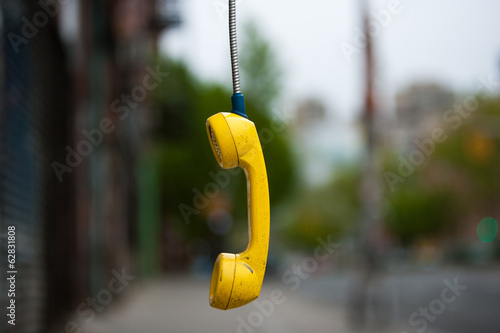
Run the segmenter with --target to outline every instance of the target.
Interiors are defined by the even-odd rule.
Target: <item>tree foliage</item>
[[[228,210],[234,220],[235,230],[247,230],[246,220],[247,214],[246,183],[244,173],[231,177],[228,186],[219,186],[216,195],[207,188],[207,184],[216,183],[214,176],[223,171],[217,164],[210,147],[205,127],[206,119],[217,112],[230,111],[231,90],[219,84],[203,81],[193,75],[184,63],[163,57],[160,61],[160,70],[171,73],[155,91],[153,106],[155,111],[154,130],[155,161],[160,173],[164,221],[187,241],[191,239],[200,238],[208,240],[214,250],[212,256],[217,254],[222,242],[220,235],[215,235],[207,225],[207,216],[223,202],[222,207]],[[269,64],[273,62],[271,49],[253,28],[250,32],[251,37],[242,51],[251,60],[243,66],[243,72],[246,76],[245,86],[249,93],[244,92],[248,117],[255,123],[260,136],[266,163],[270,189],[271,209],[283,201],[291,190],[295,175],[290,148],[285,131],[276,131],[272,124],[270,107],[272,100],[276,97],[278,81],[273,71],[262,71],[262,64]],[[239,233],[232,232],[228,235],[239,236]],[[261,89],[265,94],[256,93]],[[246,235],[241,242],[246,243]],[[275,85],[267,88],[268,83]],[[259,84],[258,88],[252,86]]]

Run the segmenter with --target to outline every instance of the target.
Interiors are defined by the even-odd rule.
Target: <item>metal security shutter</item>
[[[16,321],[15,332],[47,332],[52,325],[64,320],[79,289],[75,281],[75,238],[74,209],[72,193],[73,180],[69,178],[60,184],[51,167],[51,161],[64,159],[64,146],[70,143],[71,131],[68,127],[72,114],[69,104],[69,97],[71,93],[63,48],[56,29],[56,18],[50,18],[27,43],[14,46],[9,38],[13,33],[22,37],[23,17],[31,21],[34,13],[39,12],[40,8],[36,1],[0,0],[0,34],[2,41],[0,48],[0,242],[0,306],[7,307],[6,260],[7,246],[5,239],[8,225],[16,226]],[[4,319],[0,323],[0,332],[11,332],[13,328]]]
[[[31,49],[27,47],[14,48],[8,38],[8,33],[13,32],[22,36],[19,23],[26,12],[21,2],[11,1],[2,1],[3,18],[2,37],[2,71],[0,117],[0,227],[3,238],[7,232],[7,227],[13,225],[16,229],[16,290],[15,294],[16,306],[16,332],[39,332],[43,321],[44,286],[43,227],[43,203],[41,190],[43,186],[42,167],[43,160],[41,142],[42,123],[35,107],[36,100],[33,99]],[[1,259],[2,263],[1,275],[2,287],[0,296],[3,310],[7,305],[6,263],[7,243],[2,239]],[[14,328],[3,319],[1,323],[3,332],[9,332]]]

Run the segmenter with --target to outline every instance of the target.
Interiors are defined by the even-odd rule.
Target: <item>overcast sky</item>
[[[327,107],[330,117],[298,142],[296,146],[306,178],[311,183],[322,184],[332,173],[332,166],[355,158],[362,151],[363,141],[358,128],[349,123],[359,118],[363,100],[363,53],[353,54],[350,63],[341,50],[342,43],[356,47],[356,37],[361,27],[359,0],[238,0],[237,5],[237,18],[240,36],[244,22],[253,20],[277,52],[279,63],[284,72],[282,98],[274,105],[278,110],[293,109],[297,101],[311,97],[320,98]],[[373,23],[378,30],[374,40],[377,65],[376,85],[380,112],[392,112],[395,93],[414,82],[438,82],[459,93],[468,93],[479,83],[478,77],[493,75],[497,81],[500,73],[500,0],[401,0],[399,6],[391,7],[392,0],[367,0],[375,13],[392,10],[391,18],[384,16],[384,25]],[[185,60],[200,77],[230,85],[230,66],[227,19],[227,0],[179,0],[183,25],[178,29],[167,32],[162,39],[161,46],[167,54]]]
[[[384,26],[378,25],[379,32],[375,39],[377,58],[377,86],[381,96],[380,104],[386,109],[390,109],[393,94],[402,87],[414,81],[438,81],[461,92],[469,90],[477,83],[477,76],[493,74],[497,77],[500,70],[500,0],[401,0],[397,11]],[[277,52],[280,65],[286,74],[283,81],[283,101],[290,104],[299,99],[312,96],[322,99],[330,111],[352,120],[361,107],[362,77],[362,53],[353,55],[350,64],[339,47],[343,42],[355,46],[356,32],[361,28],[358,1],[350,0],[290,0],[286,1],[260,0],[238,0],[237,5],[238,28],[242,28],[244,22],[254,20]],[[201,77],[229,84],[230,80],[226,0],[179,0],[183,25],[178,29],[170,31],[163,36],[161,44],[164,50],[175,57],[183,58]],[[391,0],[370,0],[372,11],[389,10]]]

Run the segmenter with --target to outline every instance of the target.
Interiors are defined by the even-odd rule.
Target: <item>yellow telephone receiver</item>
[[[233,85],[232,112],[222,112],[209,117],[206,123],[207,134],[214,154],[219,165],[225,169],[240,167],[245,171],[247,182],[247,197],[249,228],[249,242],[247,248],[239,254],[221,253],[216,260],[212,275],[209,297],[210,305],[215,308],[225,310],[239,307],[249,303],[259,296],[264,277],[268,254],[270,223],[270,213],[267,174],[262,149],[254,123],[246,118],[244,98],[240,91],[240,87],[236,38],[235,0],[229,0],[229,31]]]
[[[221,112],[209,117],[206,124],[208,137],[214,154],[220,166],[225,169],[240,167],[245,171],[247,182],[247,193],[249,228],[249,242],[246,250],[238,254],[221,253],[216,260],[213,271],[210,289],[210,306],[224,310],[242,306],[256,299],[259,295],[263,281],[267,260],[269,242],[270,220],[270,210],[267,174],[262,150],[254,123],[242,116],[235,113]]]

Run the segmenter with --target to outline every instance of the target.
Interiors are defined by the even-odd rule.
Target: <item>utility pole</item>
[[[367,0],[363,0],[362,10],[364,30],[366,38],[365,55],[365,88],[364,107],[362,117],[366,143],[365,160],[363,164],[363,178],[361,188],[362,220],[361,238],[362,244],[363,254],[366,260],[365,264],[372,270],[376,267],[376,245],[374,241],[374,237],[379,229],[380,209],[380,189],[379,178],[377,174],[376,155],[377,136],[375,123],[376,109],[374,85],[375,58],[373,48],[373,41],[369,27],[368,7]]]
[[[358,245],[358,253],[360,261],[360,279],[353,290],[352,301],[353,324],[360,325],[367,324],[368,291],[373,276],[377,269],[378,263],[378,248],[375,237],[379,236],[381,212],[380,206],[381,196],[381,188],[377,171],[376,151],[377,137],[375,119],[377,109],[375,99],[374,79],[375,65],[375,58],[373,48],[373,39],[369,27],[370,19],[368,14],[369,10],[368,0],[361,0],[360,4],[363,26],[363,30],[365,34],[365,82],[364,101],[362,113],[363,130],[365,137],[365,152],[363,164],[363,176],[360,189],[361,212]]]

